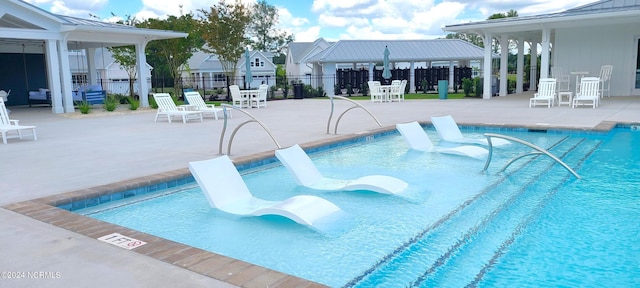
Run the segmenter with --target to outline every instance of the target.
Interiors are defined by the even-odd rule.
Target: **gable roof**
[[[329,42],[322,38],[319,38],[312,42],[290,42],[288,45],[289,49],[288,53],[292,56],[293,63],[299,63],[304,62],[305,59],[314,55],[314,54],[319,52],[318,49],[323,50],[325,49],[321,47],[323,43],[328,47],[336,42]]]
[[[357,63],[378,62],[382,61],[385,47],[390,50],[389,60],[393,62],[429,61],[452,60],[465,60],[482,59],[484,56],[484,49],[474,45],[469,42],[457,39],[436,39],[434,40],[340,40],[329,48],[308,59],[307,62],[334,63]]]
[[[0,39],[0,44],[5,40],[18,39],[31,40],[55,39],[60,38],[61,33],[67,33],[66,39],[72,41],[81,41],[85,45],[81,48],[127,45],[142,41],[187,37],[187,33],[174,31],[139,28],[131,26],[94,20],[54,14],[20,0],[3,0],[1,3],[2,13],[0,13],[0,31],[3,36]],[[99,45],[91,44],[96,42],[103,43]]]

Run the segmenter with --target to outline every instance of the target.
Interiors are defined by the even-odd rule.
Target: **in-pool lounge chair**
[[[488,150],[484,148],[470,145],[448,148],[434,146],[427,134],[419,123],[415,121],[412,122],[396,124],[397,129],[409,145],[411,149],[428,152],[435,152],[465,156],[466,156],[478,159],[484,159],[488,154]]]
[[[15,120],[9,119],[9,114],[6,108],[3,97],[0,97],[0,132],[2,136],[3,143],[7,145],[7,139],[12,138],[17,138],[22,139],[24,135],[23,136],[23,131],[27,130],[31,130],[31,134],[34,140],[37,140],[36,131],[36,126],[29,126],[19,125],[19,120]],[[16,132],[18,135],[10,135],[11,132]]]
[[[158,107],[155,119],[156,123],[158,119],[162,115],[167,117],[169,123],[171,123],[172,117],[177,116],[181,117],[184,124],[191,119],[199,119],[202,123],[202,111],[189,111],[184,109],[184,107],[177,107],[168,93],[154,93],[153,96],[158,106]]]
[[[474,138],[464,137],[456,123],[454,119],[449,115],[446,116],[432,117],[431,118],[432,123],[441,139],[448,142],[459,143],[468,143],[484,145],[488,145],[488,140],[485,138]],[[496,138],[492,138],[492,146],[501,146],[506,145],[511,143],[508,140]]]
[[[351,180],[343,180],[324,177],[319,171],[305,152],[298,144],[287,148],[275,150],[276,156],[293,176],[299,185],[318,190],[335,191],[343,190],[348,191],[366,190],[386,194],[397,194],[403,192],[409,185],[402,180],[390,176],[380,175],[371,175]]]
[[[189,162],[189,169],[205,195],[211,207],[227,213],[244,216],[279,215],[290,219],[300,224],[312,227],[326,217],[342,211],[339,207],[324,199],[316,196],[306,195],[294,196],[282,201],[270,201],[257,198],[252,195],[236,168],[227,155],[212,159],[200,161]]]

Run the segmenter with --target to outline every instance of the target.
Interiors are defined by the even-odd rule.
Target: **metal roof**
[[[640,15],[640,0],[606,0],[595,2],[560,12],[545,14],[503,18],[474,22],[450,25],[445,26],[443,30],[454,32],[474,32],[478,33],[484,29],[491,29],[497,32],[512,32],[530,30],[539,30],[542,28],[531,26],[544,24],[548,27],[580,27],[598,25],[605,23],[635,23]]]
[[[393,62],[436,61],[461,60],[468,60],[483,59],[485,50],[469,42],[457,39],[436,39],[434,40],[340,40],[329,48],[315,55],[307,60],[307,62],[334,63],[361,63],[378,62],[382,61],[385,46],[389,48],[390,53],[389,60]]]

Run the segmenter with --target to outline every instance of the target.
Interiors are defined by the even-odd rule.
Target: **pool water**
[[[484,161],[459,156],[411,151],[398,134],[385,136],[370,142],[351,145],[310,155],[324,176],[349,179],[371,174],[383,174],[401,178],[410,184],[411,192],[399,197],[366,192],[320,192],[297,186],[284,167],[277,164],[241,172],[245,181],[255,197],[272,200],[280,200],[299,194],[317,195],[333,202],[349,214],[349,221],[335,224],[340,228],[330,232],[319,232],[279,216],[239,217],[211,209],[199,188],[193,184],[148,196],[82,210],[76,212],[92,217],[335,287],[447,287],[476,286],[492,287],[555,286],[593,286],[628,287],[640,284],[640,206],[639,153],[640,133],[627,128],[619,128],[607,135],[532,133],[513,131],[499,133],[520,138],[545,148],[564,161],[583,178],[578,180],[548,157],[524,157],[500,172],[508,160],[532,149],[518,144],[496,149],[488,171],[483,172]],[[432,139],[438,139],[431,129],[427,129]],[[481,131],[465,132],[481,136]]]

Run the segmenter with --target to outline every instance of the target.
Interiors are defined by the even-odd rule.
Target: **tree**
[[[111,52],[114,59],[126,72],[128,76],[129,80],[129,96],[133,97],[135,96],[134,83],[137,76],[137,67],[136,52],[134,46],[130,45],[131,46],[113,47],[106,48]]]
[[[149,19],[144,22],[139,24],[138,27],[156,29],[178,31],[190,33],[187,37],[152,41],[148,44],[146,49],[148,60],[154,67],[154,72],[159,73],[164,70],[169,73],[174,80],[174,88],[180,87],[180,70],[181,66],[186,65],[188,60],[198,48],[202,46],[203,42],[198,29],[198,21],[194,18],[192,14],[185,14],[178,17],[174,16],[169,16],[166,20],[154,19]]]
[[[286,44],[293,41],[294,39],[293,35],[275,28],[278,23],[278,13],[275,7],[268,4],[265,0],[261,0],[254,4],[253,8],[252,19],[248,32],[248,35],[251,42],[251,47],[255,50],[272,52],[275,54],[283,54]]]
[[[106,48],[111,52],[115,62],[119,64],[126,72],[128,76],[129,92],[129,96],[133,97],[135,96],[134,83],[137,77],[136,56],[135,46],[129,45],[130,46],[110,47]],[[126,25],[131,26],[135,26],[138,22],[134,16],[127,15],[126,19],[118,21],[117,23]],[[113,16],[117,16],[116,15],[112,13]]]
[[[454,33],[456,34],[450,33],[452,34],[447,34],[446,39],[459,39],[464,40],[473,44],[480,47],[484,47],[483,38],[478,35],[474,34],[458,33]]]
[[[224,73],[231,78],[236,73],[236,64],[244,52],[245,48],[249,41],[246,37],[247,31],[252,18],[249,8],[239,0],[235,0],[234,4],[229,4],[225,0],[221,0],[218,4],[214,4],[209,10],[198,10],[203,14],[203,18],[200,24],[200,30],[206,46],[201,49],[206,52],[216,54],[220,60]]]

